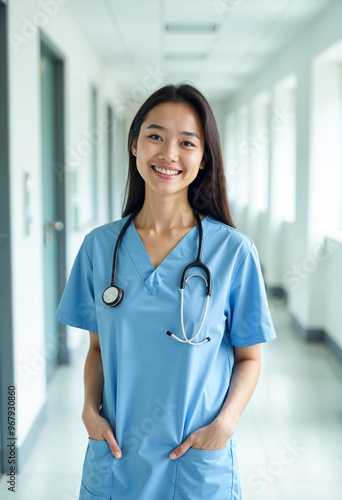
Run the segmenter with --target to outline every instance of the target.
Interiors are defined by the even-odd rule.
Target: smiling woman
[[[241,492],[234,433],[236,425],[256,386],[260,368],[260,344],[275,338],[257,251],[252,240],[234,226],[230,214],[218,131],[213,113],[204,96],[191,85],[170,85],[156,91],[139,109],[130,127],[128,140],[129,168],[122,219],[98,227],[87,234],[77,256],[56,316],[60,322],[90,331],[90,347],[85,366],[85,399],[82,417],[89,436],[81,483],[80,500],[98,499],[107,500],[241,500]]]
[[[218,220],[234,228],[227,197],[223,160],[216,121],[209,104],[203,95],[196,89],[189,85],[183,84],[178,87],[171,85],[162,88],[150,96],[140,108],[131,124],[128,137],[129,170],[125,193],[125,207],[123,213],[123,218],[132,212],[133,207],[142,209],[145,199],[145,179],[143,175],[146,163],[152,167],[158,167],[164,169],[178,170],[180,173],[176,183],[189,184],[185,194],[191,207],[204,214],[210,214]]]

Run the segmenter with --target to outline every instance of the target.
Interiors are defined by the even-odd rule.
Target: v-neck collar
[[[193,251],[194,255],[192,260],[196,260],[199,239],[198,228],[197,224],[191,228],[160,264],[156,269],[154,267],[139,234],[136,230],[133,219],[129,225],[123,238],[121,244],[123,243],[128,251],[137,270],[149,292],[153,295],[157,294],[161,286],[179,263],[184,261],[184,267],[192,261],[187,259]],[[209,223],[209,214],[202,219],[203,241],[207,233],[206,229]]]

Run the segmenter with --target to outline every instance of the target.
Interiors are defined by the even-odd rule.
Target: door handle
[[[44,229],[44,241],[45,245],[52,243],[53,243],[54,239],[54,231],[60,231],[64,229],[64,223],[61,221],[57,220],[55,221],[49,222],[45,224]]]
[[[60,231],[64,229],[64,223],[61,221],[58,220],[47,223],[45,226],[45,230],[52,231]]]

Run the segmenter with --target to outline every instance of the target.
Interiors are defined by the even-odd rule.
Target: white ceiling
[[[228,96],[264,67],[281,49],[287,45],[321,14],[335,0],[120,0],[72,0],[69,5],[72,16],[78,23],[87,37],[103,59],[113,64],[119,88],[125,96],[142,86],[151,91],[165,84],[186,81],[194,84],[210,99]],[[216,26],[215,31],[167,31],[165,25],[174,24],[193,27],[211,24]]]

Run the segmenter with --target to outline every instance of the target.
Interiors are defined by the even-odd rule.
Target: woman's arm
[[[84,368],[84,377],[85,397],[82,418],[84,414],[91,412],[99,413],[101,402],[102,393],[104,380],[100,345],[98,333],[90,332],[90,345]]]
[[[216,419],[224,425],[234,428],[251,397],[256,387],[260,373],[260,344],[246,347],[234,347],[234,363],[229,390],[220,413]]]
[[[121,451],[114,437],[113,429],[107,420],[100,416],[99,412],[101,403],[104,379],[101,352],[98,333],[90,332],[90,345],[88,354],[86,359],[84,373],[85,397],[82,415],[82,419],[89,435],[90,439],[101,441],[107,441],[115,457],[120,459],[121,455]]]
[[[169,455],[171,459],[179,458],[191,447],[196,449],[215,450],[224,448],[231,436],[234,434],[236,425],[243,411],[251,397],[255,389],[260,373],[260,344],[242,348],[234,347],[234,363],[230,386],[227,395],[220,413],[212,423],[205,427],[201,428],[194,432],[178,447]]]

